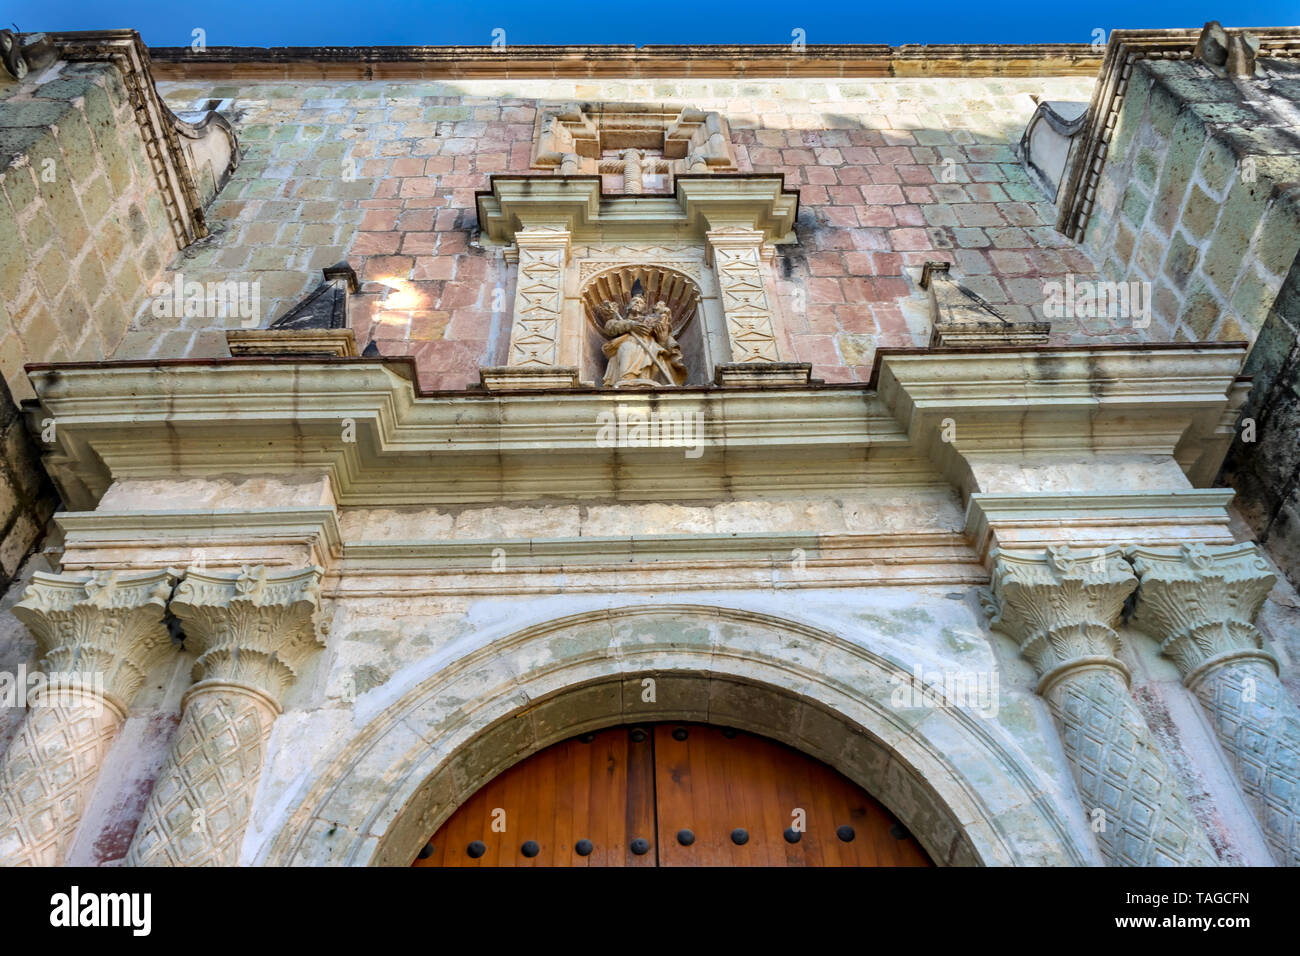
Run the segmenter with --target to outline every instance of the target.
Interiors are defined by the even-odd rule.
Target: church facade
[[[836,773],[934,865],[1294,865],[1300,862],[1300,631],[1296,369],[1300,320],[1300,29],[1230,30],[1114,31],[1106,47],[413,48],[153,49],[129,31],[2,35],[6,73],[0,88],[0,368],[5,380],[0,658],[0,865],[400,865],[461,857],[557,864],[583,862],[603,838],[524,833],[515,823],[462,834],[458,807],[520,819],[514,801],[572,803],[556,793],[473,799],[554,747],[619,728],[720,728],[769,739]],[[734,855],[801,838],[802,795],[764,810],[734,802],[718,839]],[[618,829],[616,858],[664,860],[707,842],[703,809],[667,849]],[[761,770],[730,770],[729,786],[756,793]]]

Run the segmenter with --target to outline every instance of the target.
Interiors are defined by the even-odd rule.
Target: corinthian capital
[[[172,611],[182,623],[188,647],[198,654],[193,676],[196,681],[237,684],[265,695],[278,708],[281,693],[294,680],[308,656],[323,643],[319,611],[321,568],[315,567],[293,571],[269,571],[265,566],[243,567],[238,573],[188,569],[171,603]]]
[[[167,603],[178,575],[173,569],[140,574],[97,572],[88,575],[36,573],[21,601],[14,606],[13,613],[35,635],[43,672],[63,685],[82,685],[103,697],[124,716],[128,705],[152,666],[172,648],[164,617]]]
[[[1016,640],[1022,654],[1034,665],[1040,676],[1040,693],[1070,669],[1091,664],[1105,664],[1127,673],[1116,657],[1118,642],[1114,629],[1126,599],[1136,586],[1137,580],[1118,547],[1078,551],[1062,545],[1042,551],[997,551],[990,589],[981,596],[991,624]]]
[[[1275,666],[1273,658],[1261,649],[1261,637],[1252,623],[1277,579],[1253,543],[1215,547],[1195,544],[1175,549],[1130,548],[1127,553],[1141,582],[1132,623],[1160,640],[1162,652],[1172,658],[1189,684],[1217,665],[1236,658],[1262,658]]]

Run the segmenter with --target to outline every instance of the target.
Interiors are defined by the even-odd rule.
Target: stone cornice
[[[1157,545],[1193,540],[1203,543],[1223,544],[1232,542],[1227,509],[1235,493],[1230,489],[1186,489],[1123,493],[1044,492],[1017,494],[972,493],[968,504],[965,531],[979,557],[990,562],[995,548],[1044,548],[1056,545],[1086,545],[1133,544],[1138,540]]]
[[[792,230],[798,209],[798,191],[786,189],[782,175],[716,174],[675,176],[673,194],[603,194],[600,176],[492,175],[490,190],[476,194],[478,222],[485,238],[497,243],[514,242],[517,228],[530,228],[537,224],[568,232],[574,242],[632,240],[647,242],[703,237],[711,228],[740,225],[761,231],[763,242],[793,242]]]
[[[966,492],[981,490],[970,472],[972,457],[1129,453],[1174,457],[1185,473],[1202,480],[1216,471],[1232,437],[1222,425],[1242,396],[1238,375],[1247,347],[1236,342],[1214,344],[1077,348],[908,350],[877,357],[878,396],[892,411],[914,447],[929,455],[946,478]]]
[[[1041,677],[1037,692],[1046,695],[1052,684],[1069,672],[1082,667],[1108,666],[1128,674],[1115,655],[1119,643],[1115,632],[1125,600],[1138,584],[1119,547],[1079,550],[1055,546],[1044,551],[997,551],[991,586],[981,597],[992,626],[1011,636]]]
[[[187,649],[197,653],[193,678],[200,682],[217,682],[245,687],[263,695],[278,708],[280,695],[297,676],[309,655],[324,643],[319,612],[321,569],[317,567],[291,571],[272,571],[263,566],[245,567],[238,572],[205,571],[190,567],[171,602],[171,610],[182,623]]]
[[[1221,418],[1244,348],[1136,346],[1122,349],[1066,348],[1025,352],[962,350],[897,354],[883,360],[879,394],[863,387],[680,388],[633,394],[592,388],[530,393],[417,393],[406,364],[367,360],[302,361],[241,359],[216,362],[146,362],[28,367],[40,403],[29,410],[34,422],[56,421],[56,444],[46,450],[46,462],[69,508],[91,510],[114,478],[159,478],[244,473],[253,461],[260,475],[328,474],[340,505],[483,501],[531,497],[653,499],[669,486],[683,499],[781,491],[795,476],[806,491],[934,481],[938,474],[963,488],[962,454],[1091,456],[1116,451],[1153,456],[1182,454],[1199,421]],[[697,423],[704,441],[647,447],[601,439],[621,408]],[[938,436],[945,416],[958,422],[958,441],[945,445]]]
[[[186,47],[158,47],[151,50],[160,79],[230,79],[254,81],[293,79],[376,80],[566,78],[625,78],[946,77],[1096,75],[1102,57],[1087,44],[990,45],[986,44],[920,45],[847,44],[810,45],[798,50],[787,43],[766,45],[668,45],[508,46],[501,49],[479,46],[294,47],[275,48],[209,47],[200,54]]]
[[[1140,586],[1131,623],[1159,639],[1162,652],[1174,660],[1189,686],[1215,666],[1242,657],[1262,657],[1277,667],[1271,656],[1262,651],[1261,637],[1253,622],[1277,579],[1254,543],[1247,542],[1224,547],[1208,547],[1196,544],[1173,549],[1129,548],[1126,552],[1138,575]]]
[[[65,535],[60,563],[64,570],[132,568],[146,561],[184,566],[194,561],[198,551],[211,567],[239,567],[251,561],[270,566],[312,564],[330,567],[343,552],[337,514],[334,508],[291,506],[279,508],[221,509],[189,511],[112,511],[60,512],[53,518]]]
[[[100,572],[86,575],[35,573],[22,598],[12,609],[15,616],[36,636],[41,668],[65,681],[83,684],[99,693],[124,716],[131,700],[154,664],[173,649],[164,616],[178,574],[171,569],[135,574]]]
[[[1098,81],[1094,89],[1086,120],[1063,178],[1057,204],[1058,212],[1057,229],[1076,241],[1082,241],[1092,209],[1096,190],[1134,63],[1142,59],[1190,59],[1203,28],[1175,30],[1111,30]],[[1300,27],[1247,28],[1260,42],[1259,57],[1292,58],[1300,56]]]

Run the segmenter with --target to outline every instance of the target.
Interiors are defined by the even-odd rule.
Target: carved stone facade
[[[1112,866],[1213,865],[1218,859],[1128,690],[1129,673],[1117,656],[1119,642],[1115,631],[1125,600],[1138,583],[1118,548],[1101,548],[1092,553],[1073,552],[1067,547],[1052,547],[1044,553],[999,552],[986,605],[993,625],[1013,637],[1040,677],[1037,690],[1047,701],[1060,730],[1061,740],[1098,840]]]
[[[1172,89],[1274,102],[1300,33],[1263,31],[1251,76],[1246,35],[1192,32],[1119,32],[1104,63],[1090,47],[752,50],[475,50],[145,51],[133,35],[64,36],[64,55],[0,89],[1,142],[27,142],[26,162],[0,166],[0,370],[24,404],[13,411],[61,505],[50,521],[30,506],[17,552],[0,538],[0,568],[17,576],[0,624],[0,863],[90,865],[406,865],[474,792],[541,748],[613,725],[696,720],[764,735],[821,760],[876,797],[939,865],[1294,865],[1298,839],[1300,595],[1254,541],[1219,473],[1244,432],[1249,370],[1284,353],[1243,343],[1220,309],[1158,333],[1126,317],[1047,316],[1047,286],[1098,283],[1122,262],[1170,284],[1158,232],[1188,234],[1208,206],[1142,204],[1183,152],[1198,150],[1185,188],[1209,187],[1239,231],[1233,313],[1242,317],[1271,292],[1277,257],[1296,254],[1287,197],[1289,132],[1270,125],[1249,141],[1269,155],[1258,196],[1230,184],[1217,147],[1249,131],[1157,106]],[[168,315],[153,281],[257,287],[265,307],[255,323],[194,309]],[[35,170],[56,151],[72,174],[69,190],[44,189]],[[22,698],[14,676],[82,673]],[[1217,229],[1206,256],[1226,262],[1236,227]],[[1036,121],[1028,142],[1036,175],[1016,161],[1015,134]],[[1175,312],[1199,294],[1191,285],[1160,301]]]
[[[48,681],[30,703],[30,708],[0,765],[0,865],[53,865],[62,864],[103,762],[131,702],[149,671],[173,648],[162,617],[176,577],[173,573],[165,571],[145,574],[37,575],[13,611],[36,637],[40,654],[38,665]]]
[[[194,669],[195,684],[185,695],[181,721],[128,853],[127,865],[230,866],[238,862],[242,839],[249,820],[272,726],[281,709],[280,696],[322,640],[318,627],[320,568],[275,574],[260,566],[229,574],[189,570],[171,605],[198,657]]]
[[[1202,703],[1256,813],[1280,865],[1300,866],[1300,710],[1278,678],[1278,661],[1264,649],[1261,636],[1253,623],[1277,578],[1252,543],[1227,547],[1185,546],[1177,550],[1133,549],[1130,556],[1141,584],[1133,622],[1159,640],[1162,652],[1174,660],[1186,684]]]

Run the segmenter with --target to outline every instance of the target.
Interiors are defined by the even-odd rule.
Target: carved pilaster
[[[775,332],[772,311],[763,280],[761,251],[764,235],[761,231],[749,228],[727,227],[706,232],[711,258],[717,277],[731,347],[733,363],[774,363],[780,361]]]
[[[107,751],[115,739],[126,710],[150,669],[173,648],[163,618],[176,576],[171,571],[138,574],[55,575],[38,572],[13,612],[34,634],[39,652],[39,684],[33,691],[23,723],[0,764],[0,866],[60,864],[73,837]]]
[[[189,570],[171,605],[184,628],[187,646],[199,653],[193,673],[197,682],[185,696],[181,721],[127,856],[128,865],[235,865],[247,826],[272,726],[280,710],[280,697],[322,641],[318,618],[321,568],[274,573],[261,566],[230,573]]]
[[[1253,543],[1246,543],[1222,547],[1187,546],[1177,549],[1131,548],[1128,553],[1141,582],[1132,623],[1159,639],[1162,652],[1175,661],[1187,687],[1194,692],[1206,710],[1280,864],[1300,866],[1300,711],[1278,678],[1276,660],[1262,648],[1262,639],[1253,622],[1276,579]]]
[[[553,367],[559,365],[563,307],[564,273],[569,258],[570,234],[567,230],[523,229],[515,233],[518,256],[518,275],[509,348],[508,366]]]
[[[1125,600],[1138,584],[1118,547],[1075,552],[1066,547],[1053,547],[1044,552],[997,552],[991,589],[983,599],[992,624],[1012,637],[1041,676],[1037,689],[1049,704],[1100,846],[1113,865],[1214,865],[1218,860],[1129,693],[1127,671],[1115,655],[1119,643],[1115,629]]]

